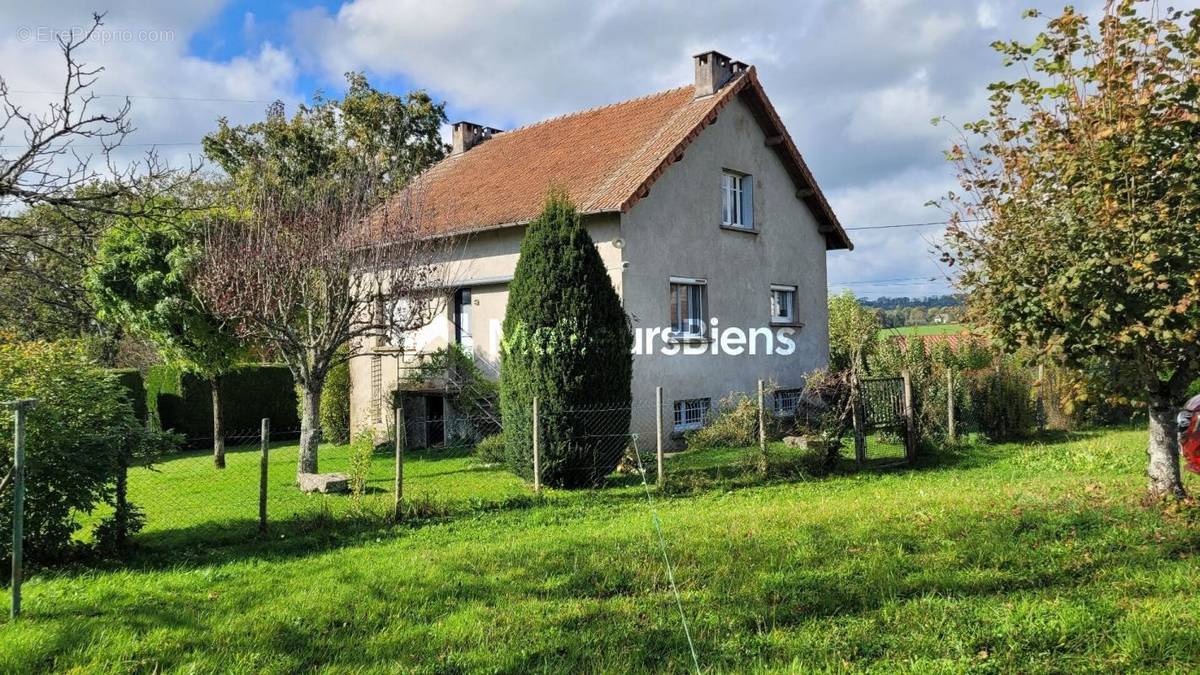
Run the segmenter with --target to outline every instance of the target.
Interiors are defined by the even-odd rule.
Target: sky
[[[959,123],[980,118],[986,110],[987,83],[1020,75],[1003,67],[992,41],[1032,38],[1040,24],[1021,15],[1032,6],[1053,14],[1065,3],[1034,0],[799,0],[790,2],[643,0],[536,1],[378,0],[260,2],[227,0],[151,3],[129,0],[68,0],[52,3],[1,1],[0,6],[0,73],[16,101],[36,111],[62,83],[63,64],[53,40],[55,33],[87,26],[94,11],[106,12],[103,32],[81,52],[88,64],[105,67],[94,87],[100,105],[117,105],[130,96],[135,131],[123,152],[130,162],[151,147],[174,163],[200,158],[200,140],[223,116],[235,123],[261,119],[269,102],[282,99],[290,108],[319,90],[339,96],[346,71],[364,71],[376,87],[400,93],[420,87],[446,103],[450,121],[463,119],[504,129],[685,84],[692,80],[692,54],[713,49],[756,66],[762,83],[844,226],[854,228],[942,221],[946,214],[926,204],[954,188],[954,175],[942,154],[952,141],[952,126],[930,124],[935,116]],[[830,291],[847,288],[864,297],[950,293],[950,279],[934,251],[943,226],[850,230],[856,249],[828,254]],[[1099,10],[1083,0],[1074,4],[1095,16]]]

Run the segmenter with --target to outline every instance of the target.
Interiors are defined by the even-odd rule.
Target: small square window
[[[706,282],[696,279],[690,280],[672,279],[670,286],[670,318],[672,336],[699,337],[704,335],[707,324],[706,307]]]
[[[674,401],[674,430],[679,431],[693,430],[703,427],[708,415],[711,405],[711,398],[697,398]]]
[[[784,389],[778,390],[774,393],[774,408],[776,415],[783,417],[794,417],[801,404],[803,390],[799,389]]]
[[[748,229],[754,229],[753,214],[753,197],[752,193],[753,181],[752,176],[725,170],[722,174],[722,225],[735,228]]]
[[[796,298],[797,288],[793,286],[786,286],[772,285],[771,290],[771,323],[790,324],[796,322]]]

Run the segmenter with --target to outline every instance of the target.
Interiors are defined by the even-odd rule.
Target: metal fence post
[[[902,371],[903,389],[903,398],[905,427],[905,441],[906,459],[911,462],[915,458],[916,450],[915,421],[913,411],[913,402],[911,376],[908,370]]]
[[[14,453],[13,474],[14,500],[12,530],[12,553],[11,590],[12,596],[10,614],[11,620],[17,620],[21,610],[21,587],[23,579],[22,555],[23,551],[23,527],[25,464],[25,414],[36,405],[36,400],[25,399],[6,403],[5,406],[14,410]]]
[[[396,520],[402,519],[403,483],[403,473],[404,453],[406,441],[406,428],[403,407],[403,399],[397,401],[394,413],[395,437],[394,515]]]
[[[951,368],[947,367],[946,370],[947,395],[947,436],[952,443],[956,440],[956,422],[954,408],[955,401],[953,372]]]
[[[759,453],[758,462],[758,472],[761,474],[766,474],[768,469],[767,454],[767,440],[765,408],[765,385],[763,380],[759,379],[757,383],[758,419]]]
[[[534,490],[536,494],[540,494],[541,488],[540,465],[540,429],[539,400],[534,396],[532,410],[532,421],[533,427],[532,432],[533,454],[533,472]]]
[[[664,433],[663,410],[663,390],[662,386],[656,386],[656,452],[657,474],[657,484],[661,486],[664,480]]]
[[[259,493],[259,532],[265,532],[267,528],[267,505],[269,458],[270,418],[262,418],[260,432],[260,470]]]

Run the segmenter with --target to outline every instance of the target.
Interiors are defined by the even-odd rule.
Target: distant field
[[[932,335],[952,334],[961,332],[967,329],[966,324],[955,323],[953,324],[937,324],[906,326],[894,328],[885,328],[880,331],[881,336],[904,335],[915,335],[919,336]]]

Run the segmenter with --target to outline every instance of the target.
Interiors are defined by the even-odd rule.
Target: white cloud
[[[292,99],[298,71],[294,59],[285,48],[264,43],[252,52],[223,61],[207,60],[188,53],[189,38],[213,19],[221,3],[212,1],[193,3],[118,3],[105,15],[103,31],[79,50],[79,57],[90,65],[104,67],[91,91],[107,95],[92,104],[98,108],[112,110],[124,103],[124,96],[132,97],[131,118],[136,129],[118,155],[122,163],[138,159],[152,144],[163,143],[159,154],[176,165],[199,156],[201,136],[215,128],[218,117],[226,116],[235,122],[261,118],[268,102],[277,98]],[[51,37],[51,31],[79,29],[90,25],[91,10],[78,2],[0,9],[11,32],[0,34],[0,63],[21,64],[20,68],[4,67],[0,72],[17,100],[30,111],[44,109],[54,95],[45,93],[61,89],[65,68],[63,59]]]
[[[976,21],[979,27],[985,29],[989,29],[996,28],[999,24],[996,13],[995,7],[989,2],[982,2],[977,5],[976,12]]]

